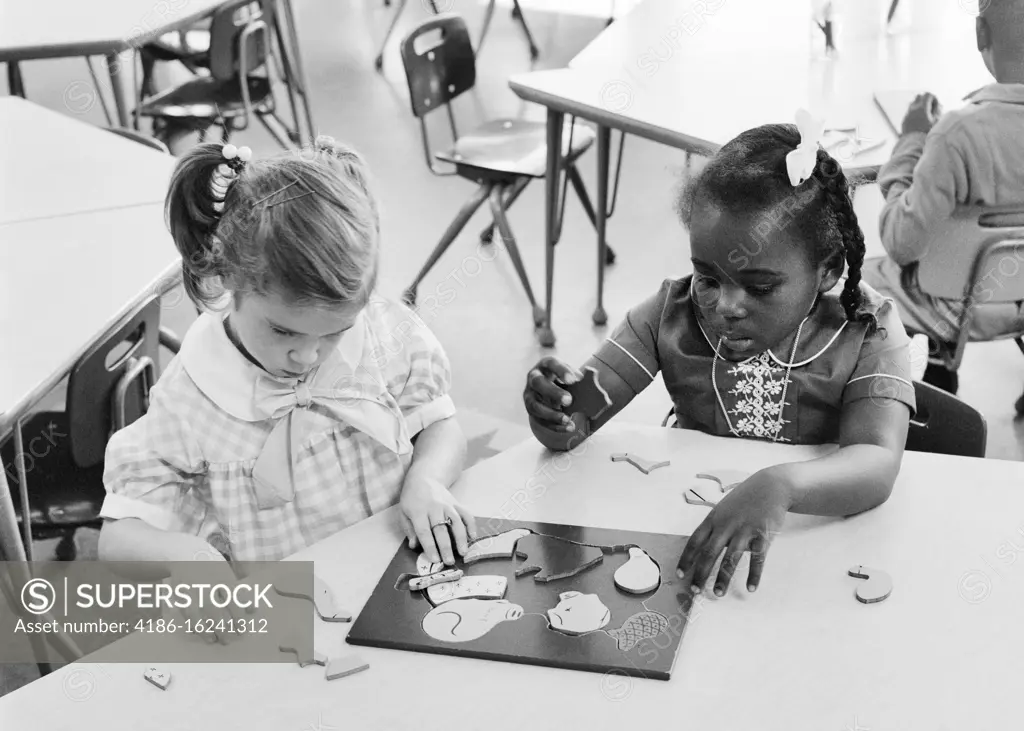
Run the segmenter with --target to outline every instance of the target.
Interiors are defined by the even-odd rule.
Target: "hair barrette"
[[[824,120],[814,117],[805,109],[799,109],[796,114],[796,122],[801,138],[797,148],[787,154],[786,158],[787,170],[791,184],[795,187],[800,185],[812,176],[816,165],[818,148],[824,132]]]
[[[222,154],[226,161],[226,164],[236,173],[240,172],[245,166],[252,156],[252,152],[250,148],[245,146],[239,148],[231,144],[225,144],[222,149]]]

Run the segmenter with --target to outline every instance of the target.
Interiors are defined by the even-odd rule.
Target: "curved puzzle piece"
[[[428,600],[435,606],[451,600],[464,598],[503,599],[507,589],[507,579],[503,576],[480,575],[478,576],[468,576],[454,582],[438,584],[427,589]]]
[[[144,678],[149,682],[162,690],[166,690],[171,681],[171,672],[154,666],[146,668],[144,672]]]
[[[310,594],[307,586],[303,586],[303,582],[298,582],[291,576],[273,581],[275,590],[281,596],[307,599],[313,603],[319,616],[323,621],[334,622],[352,622],[352,615],[336,606],[331,591],[327,584],[314,574],[312,596]]]
[[[311,664],[317,664],[325,667],[329,659],[324,654],[316,651],[310,647],[306,647],[306,643],[297,637],[282,641],[278,648],[282,652],[289,652],[295,654],[300,667],[305,667]]]
[[[617,453],[610,455],[613,462],[627,461],[645,474],[650,474],[653,470],[670,465],[670,461],[667,460],[655,462],[631,453]]]
[[[354,674],[369,669],[369,663],[364,660],[358,655],[352,654],[334,658],[330,660],[325,672],[325,676],[328,681]]]
[[[512,559],[517,541],[532,533],[528,529],[520,528],[515,528],[496,535],[481,538],[471,544],[462,559],[465,564],[471,564],[481,560],[502,558]]]
[[[716,469],[712,471],[699,473],[695,476],[699,478],[712,480],[719,483],[724,493],[727,492],[750,477],[751,473],[736,470],[726,469]]]
[[[547,582],[573,576],[603,561],[603,551],[599,547],[576,543],[551,536],[539,534],[534,534],[518,540],[515,550],[517,556],[526,560],[516,568],[516,577],[538,571],[534,578],[537,582]]]
[[[563,408],[563,412],[570,416],[574,413],[582,412],[591,420],[596,419],[613,404],[605,389],[600,385],[596,369],[588,366],[582,369],[583,378],[578,383],[562,386],[572,397],[571,404]]]
[[[892,581],[889,575],[883,571],[863,566],[855,566],[848,571],[849,575],[856,578],[867,579],[866,583],[860,584],[856,590],[856,599],[866,604],[880,602],[886,599],[892,592]]]
[[[617,569],[613,576],[614,583],[619,589],[632,594],[644,594],[656,590],[660,584],[660,568],[643,549],[635,546],[629,548],[629,560]]]
[[[712,472],[703,472],[695,475],[703,481],[694,485],[684,492],[684,499],[691,504],[715,507],[728,491],[744,481],[749,477],[750,473],[735,470],[723,469],[717,469]]]

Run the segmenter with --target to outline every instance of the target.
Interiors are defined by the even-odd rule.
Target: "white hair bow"
[[[825,125],[824,120],[814,117],[806,109],[800,109],[796,114],[796,122],[802,139],[796,149],[787,154],[786,160],[788,172],[791,184],[795,187],[800,185],[810,178],[815,168],[819,143],[823,135]]]

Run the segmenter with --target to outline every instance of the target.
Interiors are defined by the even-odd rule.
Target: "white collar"
[[[252,422],[266,419],[255,410],[256,383],[261,379],[269,379],[288,386],[295,386],[301,379],[273,376],[253,363],[237,349],[228,337],[225,328],[226,313],[207,312],[202,314],[189,330],[183,342],[179,354],[183,367],[198,388],[224,411],[237,418]],[[368,323],[364,312],[360,313],[353,325],[341,338],[338,345],[325,362],[303,379],[311,387],[320,382],[338,383],[339,372],[352,374],[359,370],[365,370],[364,350],[368,342],[367,333]]]
[[[819,351],[809,358],[798,362],[788,363],[781,360],[775,355],[771,349],[761,352],[766,352],[773,361],[780,366],[793,368],[805,365],[813,361],[823,354],[838,338],[848,323],[849,321],[845,320],[832,337]],[[694,317],[701,331],[712,350],[720,358],[727,361],[719,352],[715,343],[711,341],[703,327],[698,313],[694,310]],[[759,357],[763,353],[759,353],[738,362],[741,364],[745,364]]]

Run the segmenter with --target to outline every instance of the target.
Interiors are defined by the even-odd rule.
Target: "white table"
[[[291,729],[572,729],[636,728],[949,730],[1006,728],[1016,709],[1024,663],[1024,626],[1019,619],[1024,600],[1024,567],[1000,553],[1009,540],[1024,546],[1024,464],[908,453],[891,500],[874,511],[847,520],[791,516],[771,549],[761,588],[751,596],[737,583],[726,597],[702,603],[682,641],[672,680],[659,681],[345,645],[346,625],[317,624],[318,647],[360,654],[370,662],[369,672],[326,683],[322,668],[282,664],[243,666],[201,664],[173,665],[173,685],[163,693],[143,682],[141,665],[77,663],[0,699],[0,724],[5,728],[167,730],[200,728]],[[721,466],[749,470],[784,461],[810,458],[827,450],[708,437],[699,433],[612,423],[574,455],[552,458],[530,440],[467,471],[454,490],[479,515],[689,535],[709,510],[685,504],[681,494],[695,471]],[[311,561],[344,607],[358,612],[402,540],[392,509],[291,557]],[[857,563],[882,568],[893,576],[894,592],[883,604],[863,605],[853,597],[857,581],[845,573]],[[631,450],[651,458],[671,457],[672,465],[644,476],[629,465],[609,463],[610,453]]]
[[[0,97],[0,186],[0,224],[112,208],[164,202],[176,158],[126,138],[16,97]]]

